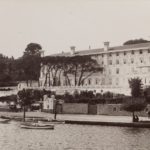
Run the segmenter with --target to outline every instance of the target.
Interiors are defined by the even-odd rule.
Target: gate
[[[97,105],[95,104],[88,104],[88,114],[97,114]]]

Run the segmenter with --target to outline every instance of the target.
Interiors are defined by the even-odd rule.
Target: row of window
[[[90,78],[84,83],[82,85],[90,86],[91,85],[106,85],[104,84],[112,85],[116,85],[117,86],[123,84],[121,83],[128,84],[128,79],[122,78],[116,77],[118,78],[110,78],[106,79],[102,78],[104,79],[94,78]],[[150,82],[149,78],[145,77],[146,78],[142,78],[142,83],[147,84],[149,84]],[[119,68],[117,68],[116,71],[117,74],[119,74]],[[69,85],[65,83],[64,85]]]
[[[131,72],[131,74],[144,73],[149,73],[150,72],[150,68],[141,68],[137,70],[136,68],[132,67],[131,69],[125,70],[127,69],[122,69],[123,73],[126,74],[126,72],[130,74]],[[122,68],[116,68],[115,70],[115,74],[120,74],[120,69]],[[112,74],[112,70],[110,68],[109,73],[110,74]],[[113,68],[113,70],[114,70],[114,69]]]
[[[135,61],[134,60],[136,59],[132,58],[131,57],[130,62],[126,62],[128,61],[125,59],[123,59],[123,64],[125,64],[129,63],[134,64]],[[118,59],[117,59],[115,64],[119,65],[120,64],[121,64],[122,59],[121,61]],[[144,58],[140,58],[139,61],[139,63],[144,63]],[[111,60],[109,60],[108,63],[109,65],[113,65],[113,61]],[[102,61],[101,63],[103,66],[104,62],[104,61]],[[150,62],[150,59],[149,60]]]
[[[140,58],[139,62],[142,63],[144,62],[144,58]],[[133,64],[134,62],[134,58],[131,58],[130,63]],[[127,64],[127,60],[125,59],[123,59],[123,64]],[[118,58],[116,61],[117,66],[119,63],[120,65],[120,62]],[[113,64],[112,60],[109,60],[109,65],[112,65]],[[102,63],[103,65],[103,62]]]
[[[140,60],[140,63],[142,63],[144,62],[144,58],[140,58],[139,62]],[[134,59],[132,58],[131,57],[130,63],[133,64],[134,63]],[[127,64],[127,60],[125,59],[123,59],[123,64]],[[111,60],[109,60],[109,65],[112,65],[113,63],[113,61]],[[120,64],[120,62],[117,58],[116,63],[116,64]],[[102,63],[103,65],[103,62]]]
[[[93,85],[91,84],[98,85],[105,85],[105,79],[103,79],[102,78],[101,83],[99,79],[95,79],[95,83],[92,82],[93,79],[88,79],[87,82],[86,86],[87,85]],[[116,78],[115,83],[117,85],[119,85],[119,78]],[[110,78],[108,82],[110,82],[107,84],[112,85],[112,79]],[[118,72],[119,74],[119,69],[117,70]]]
[[[143,50],[141,50],[143,49],[139,50],[139,54],[143,54]],[[135,51],[133,50],[132,49],[131,54],[134,55]],[[118,56],[120,55],[118,54],[122,52],[116,52],[116,56]],[[128,53],[125,51],[122,53],[125,55]],[[112,55],[112,53],[109,53],[110,58]],[[148,49],[147,52],[150,53],[150,49]],[[104,55],[105,54],[102,54],[102,58]]]

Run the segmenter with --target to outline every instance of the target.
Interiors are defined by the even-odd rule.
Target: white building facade
[[[86,79],[82,88],[90,88],[94,90],[105,91],[109,91],[118,93],[122,93],[129,94],[129,85],[128,80],[132,78],[138,77],[141,79],[144,86],[149,86],[150,84],[150,42],[148,43],[135,44],[112,47],[109,46],[109,42],[104,42],[104,47],[99,49],[92,49],[81,51],[75,51],[75,47],[71,47],[71,52],[69,53],[63,53],[57,55],[62,56],[69,56],[82,55],[82,56],[86,55],[90,55],[92,58],[97,60],[98,64],[102,67],[103,67],[103,72],[93,74],[93,75]],[[43,86],[45,81],[47,69],[46,66],[42,66],[41,69],[40,81],[40,85]],[[64,84],[64,79],[62,75],[61,79],[61,83],[60,86],[68,86]],[[74,84],[72,81],[71,85],[74,86]]]

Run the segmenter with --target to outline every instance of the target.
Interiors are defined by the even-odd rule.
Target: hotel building
[[[103,69],[103,71],[98,73],[93,74],[93,75],[86,79],[82,87],[99,91],[109,91],[118,93],[122,93],[129,94],[130,92],[128,80],[132,78],[139,77],[142,81],[143,85],[146,86],[150,85],[150,42],[146,43],[135,44],[127,45],[112,47],[110,46],[109,42],[104,42],[104,46],[103,48],[95,49],[91,49],[80,51],[76,51],[74,46],[71,47],[71,51],[66,53],[65,52],[59,53],[61,54],[56,54],[56,56],[68,56],[83,55],[81,56],[89,55],[94,59],[96,59],[98,63]],[[44,84],[46,76],[46,70],[47,72],[46,66],[42,66],[41,68],[40,83],[41,86],[44,86]],[[66,87],[68,86],[64,83],[64,79],[62,75],[61,80],[61,86]],[[72,87],[74,86],[73,80],[71,83]]]

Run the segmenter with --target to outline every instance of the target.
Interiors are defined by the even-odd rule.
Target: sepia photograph
[[[149,139],[150,137],[150,0],[0,0],[0,150],[150,150],[150,144]]]

